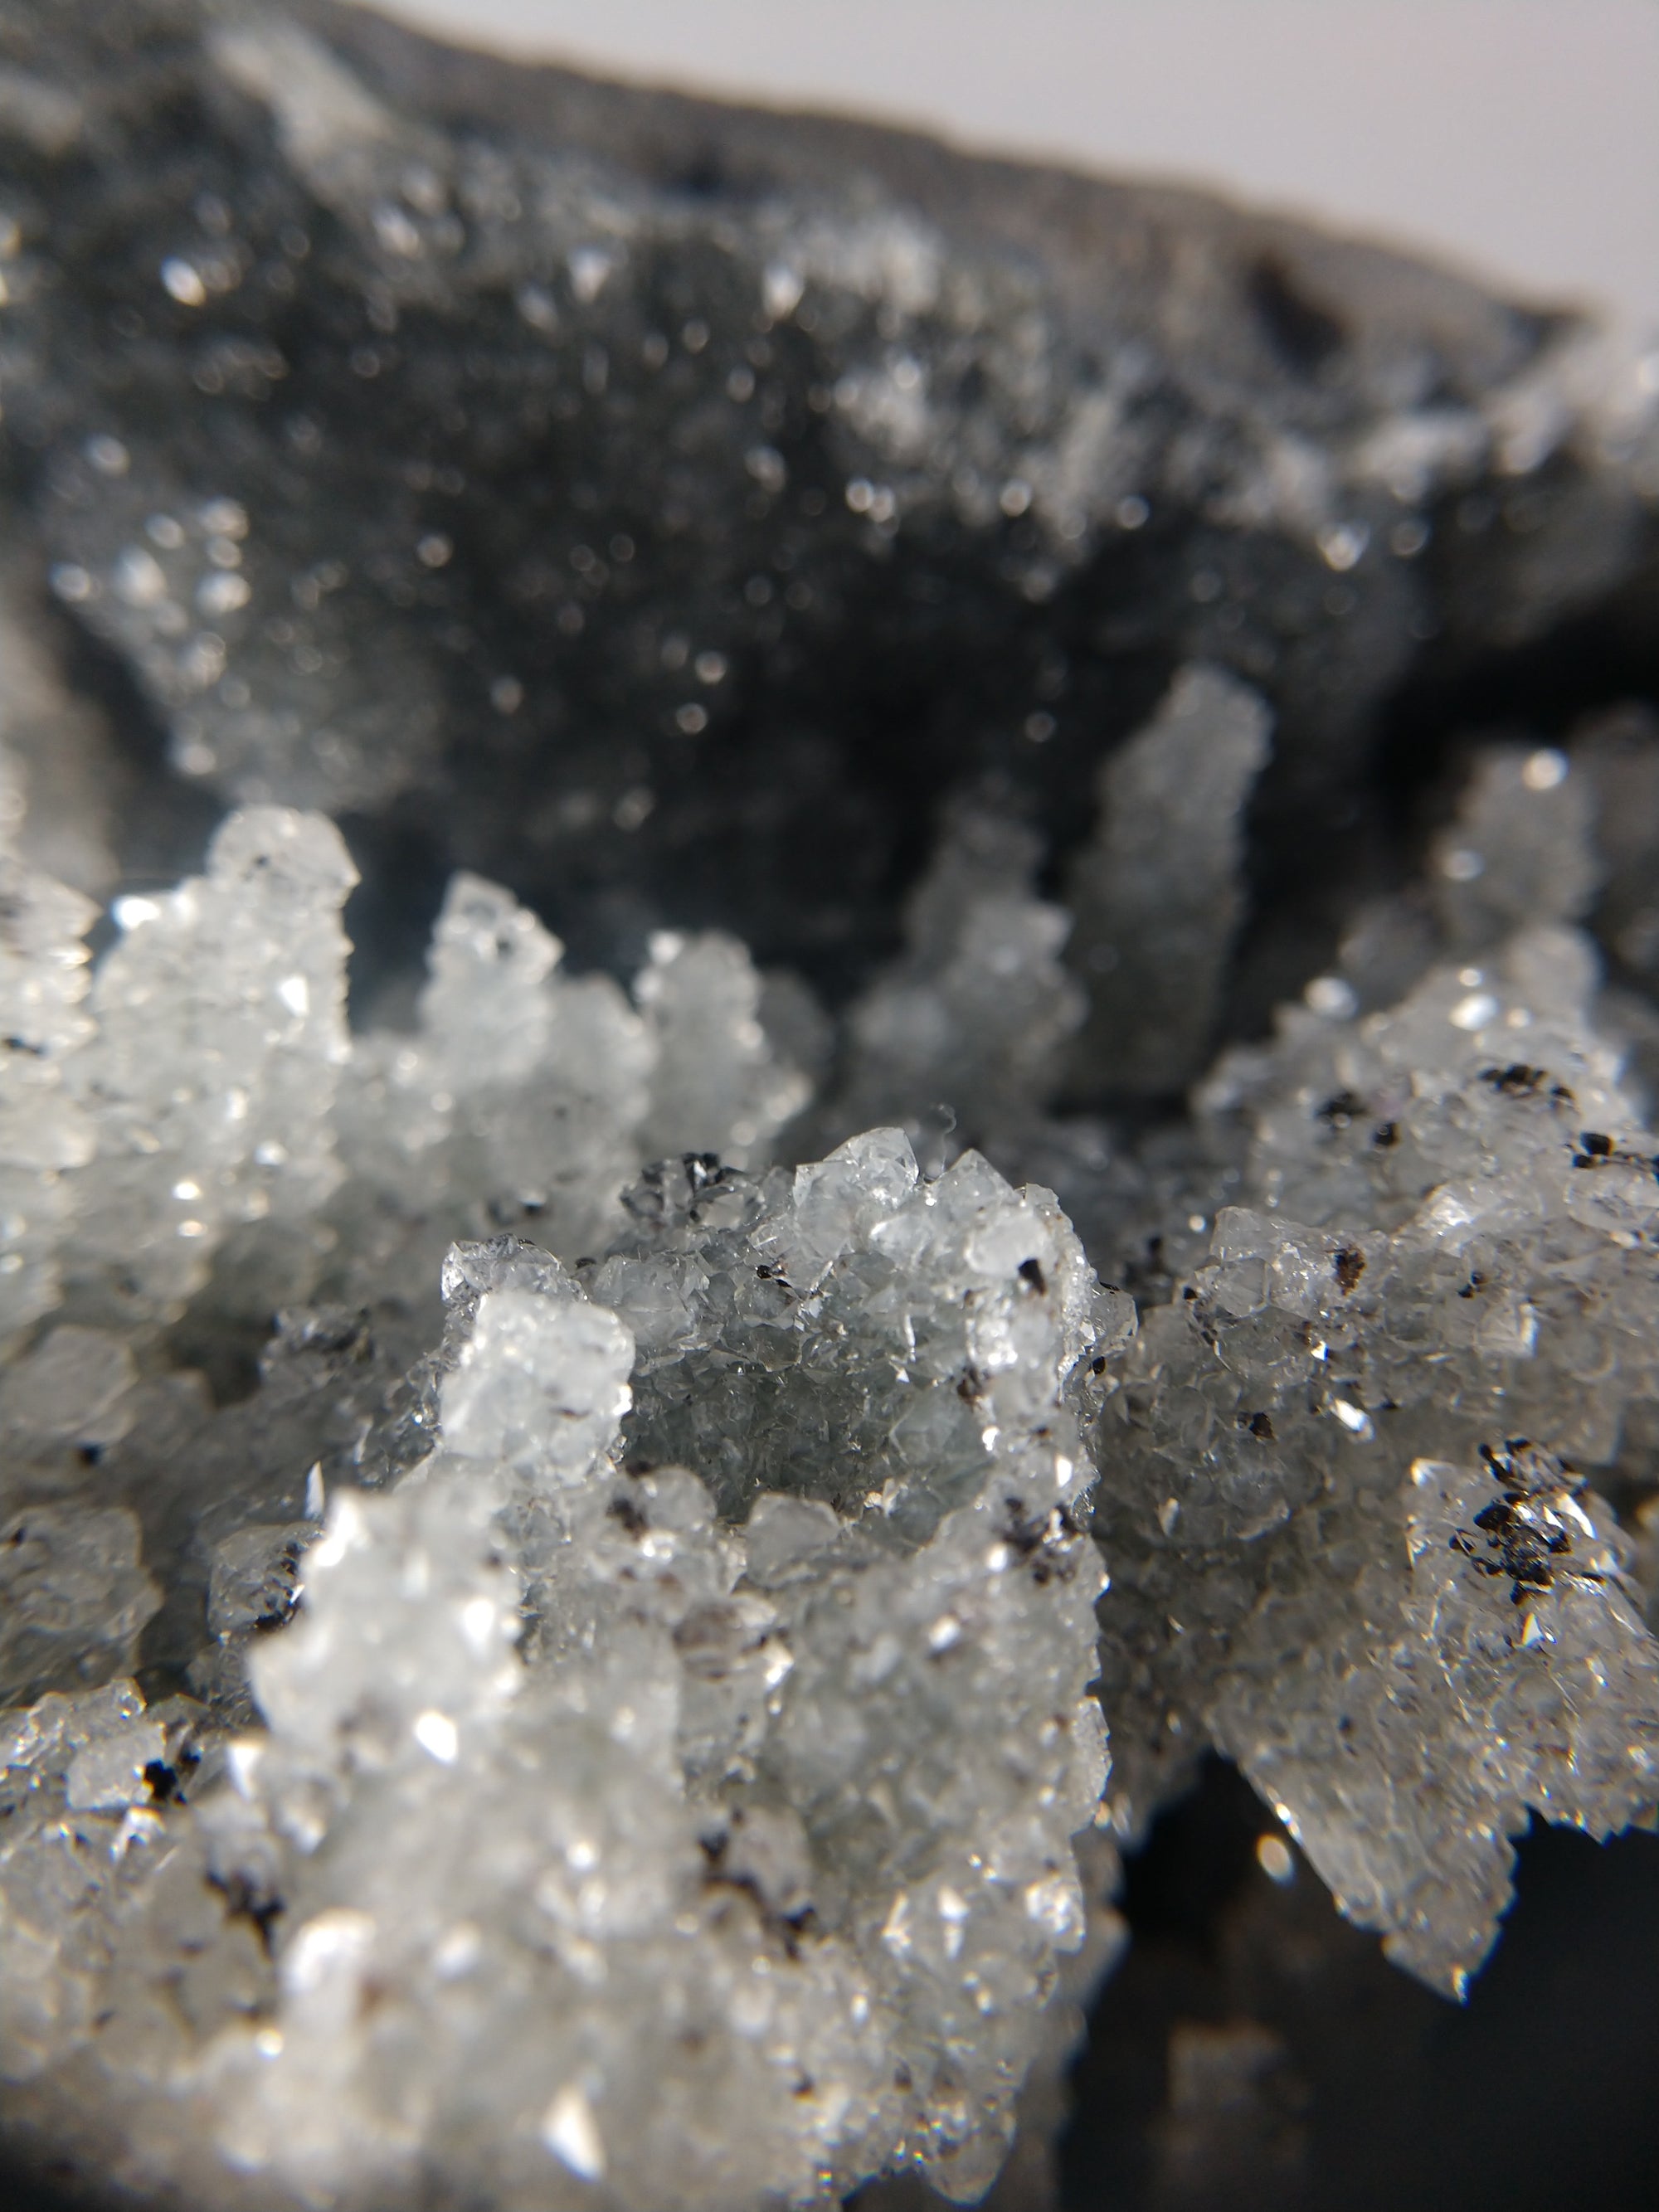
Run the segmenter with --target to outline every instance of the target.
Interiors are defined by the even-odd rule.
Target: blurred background
[[[380,9],[437,34],[617,76],[785,106],[823,107],[913,123],[963,142],[1091,167],[1178,177],[1435,251],[1544,298],[1589,301],[1646,331],[1659,327],[1659,0],[379,0]]]

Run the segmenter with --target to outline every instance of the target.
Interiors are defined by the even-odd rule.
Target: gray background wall
[[[1176,174],[1442,251],[1541,296],[1592,299],[1659,331],[1659,0],[379,0],[383,10],[468,42],[570,60],[605,72],[768,100],[884,113],[975,142],[1102,167]]]

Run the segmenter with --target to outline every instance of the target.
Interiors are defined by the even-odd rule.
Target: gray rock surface
[[[583,963],[637,967],[652,928],[722,926],[841,994],[895,941],[896,908],[948,790],[989,788],[1064,850],[1102,750],[1139,724],[1181,659],[1208,659],[1265,693],[1277,735],[1251,833],[1253,1004],[1285,988],[1284,939],[1321,929],[1398,856],[1374,799],[1389,702],[1619,605],[1652,556],[1653,455],[1636,368],[1574,318],[1500,301],[1451,273],[1186,193],[966,159],[926,141],[849,124],[763,116],[450,52],[356,9],[203,0],[10,0],[3,13],[8,304],[0,348],[9,503],[28,554],[12,580],[29,624],[50,586],[115,718],[110,744],[142,784],[114,837],[129,874],[194,864],[210,799],[316,805],[343,818],[365,883],[365,975],[412,965],[451,869],[470,866],[529,899]],[[1413,723],[1394,750],[1411,758],[1437,735]]]

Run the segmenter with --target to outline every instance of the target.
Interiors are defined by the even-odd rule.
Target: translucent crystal
[[[1117,1861],[1212,1751],[1239,1763],[1347,1911],[1435,1987],[1461,1990],[1509,1900],[1511,1840],[1534,1816],[1601,1833],[1655,1816],[1659,1731],[1659,745],[1644,707],[1572,714],[1643,659],[1659,425],[1651,362],[1444,273],[1184,197],[969,164],[832,123],[808,130],[465,64],[330,0],[14,0],[0,77],[7,536],[0,585],[0,2132],[82,2189],[198,2212],[830,2210],[865,2185],[1050,2212],[1069,2052],[1118,1944]],[[1204,2021],[1158,2019],[1170,2090],[1148,2184],[1170,2199],[1298,2184],[1300,2087],[1285,2042],[1204,2001]]]
[[[1601,872],[1589,836],[1595,801],[1589,779],[1558,750],[1511,746],[1489,749],[1478,759],[1454,824],[1437,842],[1431,856],[1436,896],[1450,945],[1477,952],[1522,927],[1578,920],[1589,908]]]
[[[94,1507],[76,1503],[13,1507],[0,1520],[0,1701],[23,1705],[47,1690],[65,1688],[123,1672],[131,1665],[138,1632],[161,1605],[161,1592],[140,1564],[140,1529],[134,1514],[121,1506]]]
[[[453,879],[436,930],[416,1036],[379,1032],[362,1041],[349,1072],[343,1111],[346,1157],[368,1192],[421,1212],[408,1264],[435,1270],[447,1241],[515,1222],[568,1261],[603,1249],[621,1225],[620,1194],[656,1150],[717,1148],[735,1162],[760,1158],[808,1093],[804,1079],[775,1054],[760,1020],[761,984],[744,950],[728,939],[660,937],[635,983],[638,1012],[609,977],[564,975],[562,947],[507,891],[464,874]],[[353,1234],[364,1201],[349,1192],[343,1201]]]
[[[640,1137],[642,1158],[649,1160],[679,1152],[715,1151],[734,1166],[747,1167],[769,1156],[776,1133],[806,1103],[811,1088],[802,1073],[778,1057],[762,1024],[762,984],[744,946],[718,932],[691,938],[661,932],[651,939],[649,963],[635,979],[635,994],[657,1048],[650,1109]]]
[[[982,2192],[1005,2152],[1026,2069],[1076,2033],[1044,2015],[1059,1958],[1091,1940],[1082,1990],[1110,1948],[1097,1851],[1085,1894],[1071,1838],[1089,1825],[1106,1767],[1092,1674],[1099,1561],[1075,1515],[1090,1477],[1076,1423],[1097,1362],[1133,1324],[1128,1301],[1103,1296],[1045,1194],[1014,1191],[974,1154],[927,1183],[897,1133],[877,1132],[791,1177],[686,1165],[629,1194],[635,1233],[588,1280],[614,1279],[657,1325],[638,1356],[626,1321],[585,1295],[552,1256],[512,1239],[456,1249],[445,1272],[451,1334],[419,1385],[429,1451],[386,1497],[345,1490],[295,1568],[303,1524],[249,1524],[217,1541],[206,1601],[208,1630],[242,1654],[264,1724],[179,1794],[166,1728],[136,1701],[51,1784],[94,1820],[140,1822],[120,1860],[125,1919],[150,1978],[164,1973],[179,1897],[168,1845],[216,1895],[192,1937],[215,1990],[240,1988],[247,1912],[277,1931],[276,1976],[251,2016],[210,2005],[170,2060],[172,2095],[199,2100],[214,2154],[288,2191],[397,2190],[420,2163],[511,2198],[574,2203],[595,2179],[637,2207],[832,2202],[867,2173],[909,2162],[962,2201]],[[761,1392],[746,1419],[687,1429],[689,1467],[661,1463],[652,1439],[716,1369]],[[41,1964],[60,2053],[82,2045],[114,1969],[93,1960],[76,2011]],[[45,1832],[27,1827],[12,1860],[33,1868]]]
[[[1115,1836],[1133,1841],[1211,1747],[1237,1761],[1351,1915],[1431,1984],[1462,1992],[1509,1903],[1513,1838],[1534,1814],[1603,1834],[1659,1813],[1659,1651],[1649,1628],[1659,1154],[1620,1064],[1650,1015],[1563,920],[1636,884],[1633,843],[1609,876],[1596,826],[1634,755],[1624,738],[1575,768],[1550,749],[1480,754],[1431,881],[1371,898],[1268,1042],[1233,1048],[1193,1091],[1191,1117],[1124,1127],[1055,1113],[1084,996],[1061,963],[1070,916],[1034,896],[1041,848],[1019,824],[957,808],[908,909],[905,951],[849,1007],[820,1105],[798,1066],[831,1060],[811,994],[760,977],[735,939],[659,934],[634,985],[573,975],[536,915],[479,877],[451,882],[411,1031],[344,1032],[343,846],[326,822],[263,808],[228,820],[202,879],[120,906],[121,932],[83,1000],[85,906],[19,873],[12,954],[23,1297],[0,1390],[0,2060],[45,2133],[82,2124],[82,2073],[97,2053],[101,2160],[204,2207],[237,2174],[276,2207],[462,2189],[499,2205],[830,2206],[872,2175],[915,2172],[957,2202],[982,2195],[1022,2128],[1010,2189],[1044,2186],[1079,2007],[1116,1949]],[[1111,1010],[1116,967],[1085,959],[1106,1091],[1164,1092],[1198,1065],[1241,910],[1238,815],[1266,753],[1264,709],[1200,669],[1109,773],[1107,827],[1075,874],[1085,918],[1133,940],[1149,994]],[[1005,1165],[1051,1169],[1145,1305],[1100,1283],[1053,1192],[957,1144],[979,1133]],[[781,1144],[894,1112],[794,1168],[766,1164]],[[1604,1478],[1644,1532],[1644,1562],[1594,1486]]]
[[[1509,1895],[1510,1841],[1533,1809],[1605,1833],[1656,1806],[1656,1649],[1627,1584],[1625,1540],[1577,1470],[1613,1458],[1623,1410],[1659,1388],[1647,1268],[1659,1211],[1654,1144],[1617,1088],[1617,1059],[1585,1025],[1595,966],[1584,942],[1563,931],[1535,931],[1486,966],[1435,969],[1397,1009],[1356,1021],[1288,1012],[1273,1048],[1224,1060],[1201,1101],[1217,1124],[1246,1133],[1237,1205],[1218,1215],[1208,1254],[1172,1304],[1150,1312],[1103,1420],[1097,1525],[1115,1570],[1103,1618],[1103,1692],[1120,1747],[1108,1799],[1128,1833],[1207,1741],[1235,1757],[1300,1839],[1347,1911],[1388,1933],[1388,1948],[1429,1979],[1455,1991],[1487,1953]]]
[[[898,1119],[926,1146],[953,1133],[976,1145],[1021,1130],[1058,1085],[1063,1048],[1085,1017],[1085,995],[1060,963],[1072,921],[1065,909],[1036,898],[1031,888],[1042,842],[1028,828],[969,807],[948,820],[930,867],[909,900],[905,956],[848,1012],[849,1063],[836,1114],[849,1129]]]
[[[933,1374],[963,1306],[987,1376],[975,1474],[943,1447],[950,1507],[910,1534],[895,1497],[845,1518],[799,1492],[840,1485],[811,1469],[823,1431],[810,1395],[779,1403],[763,1434],[798,1495],[765,1494],[741,1531],[723,1522],[694,1471],[616,1472],[631,1342],[614,1316],[563,1283],[483,1291],[460,1360],[444,1382],[439,1450],[388,1499],[342,1499],[307,1565],[303,1615],[255,1655],[254,1684],[274,1733],[248,1786],[302,1847],[278,2008],[280,2051],[241,2073],[222,2126],[234,2156],[304,2183],[326,2168],[392,2187],[411,2149],[380,2085],[376,2050],[424,2021],[411,2090],[433,2101],[424,2157],[461,2156],[465,2142],[539,2140],[543,2191],[603,2175],[624,2203],[757,2203],[779,2187],[813,2202],[902,2154],[964,2199],[990,2179],[1038,2029],[1052,1955],[1082,1941],[1086,1912],[1068,1838],[1087,1822],[1103,1769],[1098,1710],[1086,1698],[1099,1571],[1068,1510],[1084,1474],[1061,1396],[1069,1374],[1103,1337],[1079,1256],[1060,1224],[970,1158],[938,1186],[919,1186],[902,1140],[878,1138],[778,1188],[777,1212],[714,1238],[814,1256],[820,1300],[839,1284],[850,1343],[819,1396],[896,1389],[892,1350],[927,1329],[940,1344],[908,1389],[925,1407],[960,1376]],[[755,1324],[712,1299],[680,1341],[643,1363],[658,1395],[722,1326],[734,1367]],[[509,2068],[477,2046],[470,2027],[483,1995],[529,2061]],[[656,2029],[690,2017],[702,2023],[695,2063]],[[924,1419],[909,1455],[915,1476],[940,1457]],[[953,1759],[950,1736],[970,1715],[979,1756]],[[354,1997],[371,1975],[383,1995],[370,2021]],[[521,1586],[531,1632],[517,1658]]]
[[[220,1638],[282,1625],[291,1615],[299,1599],[299,1562],[317,1532],[312,1523],[301,1522],[286,1525],[255,1524],[223,1539],[215,1550],[207,1601],[207,1625]]]
[[[331,1108],[347,1048],[344,1014],[345,939],[337,917],[356,873],[332,824],[283,809],[255,808],[230,817],[214,837],[206,873],[159,897],[125,897],[116,912],[124,933],[100,965],[88,1005],[97,1033],[66,1066],[70,1095],[97,1126],[97,1158],[76,1176],[71,1270],[91,1310],[125,1316],[173,1314],[205,1278],[215,1245],[234,1224],[309,1218],[339,1181]]]
[[[1271,716],[1257,696],[1218,669],[1200,665],[1182,670],[1155,721],[1105,762],[1099,776],[1100,818],[1093,837],[1073,861],[1067,891],[1077,921],[1068,957],[1090,993],[1091,1013],[1075,1048],[1073,1080],[1077,1087],[1138,1096],[1176,1092],[1200,1072],[1212,1038],[1232,942],[1243,913],[1242,811],[1268,757]]]
[[[587,1480],[631,1402],[628,1378],[633,1365],[634,1341],[627,1329],[605,1309],[505,1287],[486,1292],[478,1303],[471,1338],[441,1391],[441,1427],[447,1448],[458,1457],[506,1464],[538,1486],[565,1487]]]
[[[81,896],[6,855],[0,855],[0,1018],[6,1042],[0,1056],[0,1341],[9,1340],[58,1303],[61,1287],[61,1248],[71,1205],[65,1176],[89,1159],[95,1142],[92,1121],[65,1093],[65,1067],[91,1032],[82,1006],[88,982],[84,939],[97,910]]]

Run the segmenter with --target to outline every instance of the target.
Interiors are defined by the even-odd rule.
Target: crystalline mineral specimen
[[[755,1249],[786,1253],[812,1311],[839,1309],[843,1357],[811,1374],[811,1324],[767,1298],[776,1354],[751,1370],[784,1387],[746,1433],[781,1487],[745,1495],[706,1450],[681,1466],[613,1465],[636,1355],[629,1328],[551,1267],[538,1291],[511,1286],[512,1255],[489,1259],[467,1341],[442,1386],[439,1449],[386,1500],[342,1500],[309,1562],[302,1620],[259,1649],[253,1684],[271,1731],[249,1773],[240,1820],[300,1846],[287,1909],[302,1914],[274,2016],[281,2051],[246,2063],[221,2130],[228,2156],[337,2187],[343,2171],[382,2190],[411,2167],[398,2110],[421,2108],[422,2154],[483,2168],[501,2196],[560,2190],[544,2160],[641,2204],[815,2200],[892,2159],[899,2144],[963,2197],[990,2181],[1060,1949],[1081,1941],[1085,1908],[1068,1838],[1090,1819],[1105,1765],[1100,1708],[1086,1696],[1099,1565],[1072,1508],[1084,1468],[1061,1390],[1105,1336],[1074,1241],[973,1158],[923,1188],[901,1142],[877,1136],[784,1185],[727,1262],[753,1281]],[[907,1469],[949,1490],[930,1515],[888,1499],[838,1516],[844,1473],[824,1418],[854,1407],[867,1376],[913,1362],[919,1431],[971,1351],[1000,1369],[967,1444],[912,1443]],[[725,1326],[727,1364],[741,1373],[742,1321],[717,1297],[680,1341],[658,1340],[638,1371],[653,1399],[700,1387],[694,1348]],[[994,1756],[968,1771],[950,1753],[951,1716],[968,1710],[994,1732]],[[969,1346],[904,1350],[955,1316],[978,1290]],[[496,2039],[475,2035],[482,2006],[522,2050],[507,2077]],[[1055,1289],[1039,1297],[1017,1270],[1045,1262]]]
[[[1245,1134],[1209,1254],[1173,1304],[1149,1313],[1113,1418],[1123,1429],[1097,1515],[1116,1574],[1103,1646],[1107,1711],[1147,1703],[1111,1784],[1116,1819],[1133,1830],[1159,1772],[1208,1737],[1231,1752],[1288,1820],[1348,1911],[1388,1929],[1390,1952],[1455,1989],[1489,1949],[1507,1893],[1508,1844],[1530,1806],[1603,1833],[1654,1803],[1656,1652],[1628,1577],[1628,1547],[1579,1471],[1613,1457],[1623,1406],[1655,1391],[1646,1241],[1659,1207],[1653,1145],[1615,1085],[1615,1058],[1583,1025],[1592,971],[1582,942],[1543,930],[1516,938],[1493,969],[1434,969],[1398,1009],[1354,1024],[1299,1010],[1285,1017],[1277,1047],[1224,1060],[1203,1096],[1211,1116]]]
[[[1085,1093],[1169,1094],[1180,1091],[1201,1072],[1243,906],[1242,814],[1267,757],[1267,718],[1260,698],[1212,669],[1184,670],[1157,720],[1109,760],[1099,781],[1103,817],[1093,841],[1074,860],[1069,895],[1080,919],[1072,950],[1090,984],[1091,1018],[1077,1048],[1075,1082]],[[1155,937],[1145,928],[1147,915],[1159,917]]]
[[[10,2146],[85,2189],[179,2207],[827,2208],[867,2184],[1047,2207],[1079,2014],[1122,1942],[1118,1864],[1214,1753],[1237,1763],[1350,1915],[1431,1986],[1458,1995],[1491,1949],[1530,1817],[1605,1834],[1659,1814],[1658,1462],[1656,814],[1653,377],[1583,324],[1511,307],[1444,275],[1188,198],[970,164],[896,137],[732,114],[467,61],[325,4],[1,8],[0,649],[0,2124]],[[1268,2028],[1182,2024],[1163,2166],[1200,2160],[1208,2110],[1293,2073]]]
[[[204,1280],[213,1248],[231,1224],[308,1219],[338,1180],[328,1112],[345,1046],[343,936],[337,914],[356,872],[332,824],[273,808],[236,815],[214,837],[206,877],[185,883],[163,901],[130,896],[117,903],[123,939],[100,964],[90,996],[93,1034],[65,1067],[65,1087],[96,1135],[96,1152],[82,1170],[66,1267],[70,1299],[90,1312],[137,1320],[173,1312]]]

